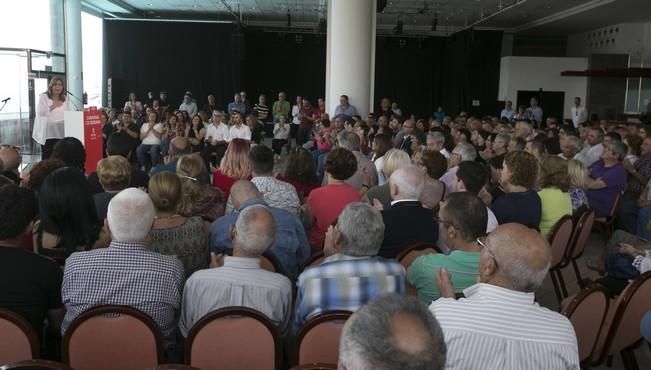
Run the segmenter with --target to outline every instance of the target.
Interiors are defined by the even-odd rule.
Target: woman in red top
[[[358,202],[361,198],[359,191],[354,187],[343,182],[357,172],[357,160],[353,153],[346,149],[342,148],[335,148],[328,153],[325,160],[325,170],[328,177],[328,185],[311,191],[306,204],[304,212],[304,216],[307,226],[312,225],[310,232],[309,243],[313,250],[322,250],[326,230],[338,217],[341,212],[349,203]]]
[[[250,146],[247,140],[237,138],[232,140],[228,146],[224,156],[221,161],[219,168],[213,174],[213,185],[224,192],[224,199],[228,199],[232,185],[237,181],[241,179],[251,179],[251,167],[249,159],[249,150]]]

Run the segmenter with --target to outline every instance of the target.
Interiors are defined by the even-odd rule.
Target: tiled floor
[[[583,256],[579,259],[578,263],[581,274],[583,278],[597,279],[599,275],[592,271],[587,269],[584,261],[588,258],[595,258],[600,255],[605,247],[604,241],[600,235],[596,233],[592,233]],[[536,293],[536,298],[541,305],[553,310],[558,311],[559,305],[555,295],[551,280],[548,276],[545,280],[544,285]],[[638,364],[641,369],[651,369],[651,351],[645,342],[636,349],[636,357]],[[574,272],[571,266],[568,266],[562,271],[564,280],[570,295],[576,294],[579,290]],[[614,356],[613,363],[611,369],[624,369],[620,356]],[[605,364],[592,369],[609,369]]]

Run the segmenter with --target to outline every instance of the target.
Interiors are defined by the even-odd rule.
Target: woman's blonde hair
[[[233,139],[229,144],[224,156],[221,161],[219,168],[222,174],[231,178],[238,179],[247,179],[251,174],[251,166],[249,158],[250,145],[248,141],[243,139]]]
[[[124,157],[117,155],[113,155],[99,161],[97,167],[97,173],[100,184],[105,191],[113,191],[125,189],[129,186],[131,178],[131,169],[129,163]]]
[[[541,157],[540,162],[539,180],[541,188],[557,188],[564,192],[568,191],[570,186],[570,182],[568,174],[567,161],[555,155],[546,154]]]
[[[199,194],[203,188],[205,176],[205,166],[204,162],[200,156],[196,154],[191,154],[189,155],[184,155],[179,158],[177,165],[176,173],[180,179],[182,187],[182,194],[181,201],[178,208],[180,214],[185,215],[191,214],[193,205]]]
[[[411,159],[405,151],[396,149],[390,149],[385,153],[384,157],[384,161],[382,169],[382,172],[387,180],[394,171],[403,166],[411,163]]]
[[[586,185],[586,179],[588,172],[587,168],[582,162],[578,160],[573,159],[568,161],[568,173],[571,187],[580,188],[585,189]]]
[[[182,194],[182,187],[180,179],[176,174],[169,172],[160,172],[151,177],[148,184],[148,193],[155,207],[158,211],[171,212],[177,212],[178,205]]]

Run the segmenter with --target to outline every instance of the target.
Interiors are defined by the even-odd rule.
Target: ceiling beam
[[[627,68],[625,69],[610,69],[596,70],[574,71],[565,71],[561,72],[561,76],[582,77],[592,77],[615,78],[646,78],[651,77],[651,68]]]
[[[579,5],[556,13],[545,17],[540,18],[514,28],[514,32],[520,32],[525,30],[561,20],[565,18],[585,12],[589,10],[609,4],[614,2],[618,0],[593,0]]]
[[[242,24],[242,20],[240,15],[238,15],[226,1],[227,0],[220,0],[226,10],[235,18],[236,22],[237,23],[241,25]]]
[[[144,14],[144,11],[141,10],[129,4],[122,0],[105,0],[112,4],[127,11],[129,14],[135,16]]]

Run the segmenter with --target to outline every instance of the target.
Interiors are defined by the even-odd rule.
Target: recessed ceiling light
[[[153,4],[151,3],[146,4],[149,6],[153,6]]]
[[[197,5],[195,4],[191,6],[194,8],[197,8]]]

